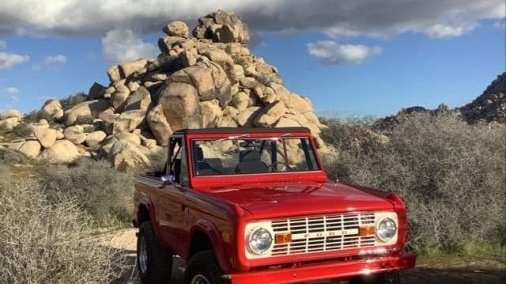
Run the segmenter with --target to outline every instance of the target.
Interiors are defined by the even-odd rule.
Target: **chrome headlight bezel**
[[[248,248],[251,253],[258,255],[262,255],[266,253],[272,247],[273,243],[273,238],[272,234],[267,228],[259,227],[249,234],[248,239]]]
[[[397,243],[398,235],[398,228],[399,224],[396,212],[377,212],[375,215],[375,231],[376,245],[392,245]],[[388,236],[384,234],[385,229],[389,230]],[[386,224],[388,228],[384,228]]]
[[[395,221],[388,217],[383,219],[377,224],[376,231],[376,235],[381,241],[386,242],[393,238],[396,235],[397,231],[397,225]]]
[[[258,222],[253,222],[246,224],[244,234],[244,248],[246,257],[249,259],[263,258],[269,256],[271,252],[274,245],[274,233],[270,221],[256,221]],[[254,233],[262,232],[267,233],[270,237],[270,243],[268,247],[261,250],[259,250],[251,245],[252,240],[253,242]]]

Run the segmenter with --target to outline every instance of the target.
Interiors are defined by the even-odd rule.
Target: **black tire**
[[[365,277],[355,277],[351,279],[349,283],[352,284],[400,284],[400,276],[398,272],[384,272],[386,273],[381,273],[376,275],[372,275]]]
[[[188,266],[186,270],[185,277],[185,283],[188,284],[206,283],[215,284],[227,284],[232,283],[227,279],[223,278],[223,274],[220,269],[215,256],[214,251],[211,250],[199,252],[192,256],[189,261]],[[196,282],[195,278],[200,276],[206,279],[202,282]]]
[[[155,236],[151,223],[148,221],[141,224],[137,241],[137,258],[136,260],[137,268],[142,283],[147,284],[169,283],[171,279],[173,261],[172,256],[158,241]],[[143,255],[141,251],[143,251],[147,254]]]

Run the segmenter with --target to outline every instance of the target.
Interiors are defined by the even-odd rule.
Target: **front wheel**
[[[154,234],[152,226],[150,222],[143,222],[140,227],[137,243],[137,267],[142,284],[169,283],[171,278],[172,270],[172,262],[173,264],[172,256],[164,247],[160,245]]]
[[[228,284],[231,282],[224,278],[222,273],[219,267],[213,250],[210,251],[205,251],[197,253],[190,258],[186,271],[185,278],[185,284]]]
[[[384,272],[386,273],[381,273],[376,275],[372,275],[365,277],[356,277],[350,280],[349,284],[400,284],[400,277],[399,272]]]

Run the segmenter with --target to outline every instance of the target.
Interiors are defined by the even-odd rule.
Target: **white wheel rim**
[[[143,236],[141,236],[139,242],[139,249],[138,253],[139,257],[138,256],[139,266],[142,273],[146,273],[148,265],[147,247],[145,239]]]
[[[191,281],[191,284],[211,284],[209,280],[204,276],[202,274],[198,274],[194,276]]]

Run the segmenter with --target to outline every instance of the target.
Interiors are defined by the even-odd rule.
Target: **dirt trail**
[[[415,284],[463,284],[467,283],[472,284],[506,284],[506,270],[497,268],[493,269],[451,268],[440,268],[433,266],[419,266],[412,270],[406,271],[401,274],[402,283]],[[127,283],[137,284],[140,283],[136,275],[135,267],[136,229],[126,229],[107,234],[99,240],[103,244],[119,251],[127,258],[128,269],[124,274],[121,280],[113,282],[114,284]],[[182,284],[184,277],[184,264],[178,257],[174,257],[173,278],[172,284]]]

